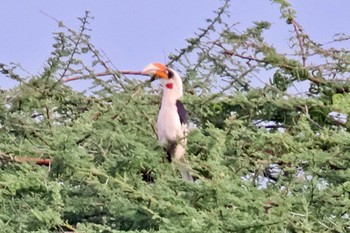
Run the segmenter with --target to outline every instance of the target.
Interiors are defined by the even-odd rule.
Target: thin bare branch
[[[92,75],[85,75],[69,77],[62,80],[65,83],[78,80],[88,79],[92,77],[92,76],[99,77],[107,76],[115,74],[132,75],[136,75],[147,76],[149,75],[144,74],[140,71],[131,71],[127,70],[119,71],[113,70],[105,72],[97,73],[96,73]]]

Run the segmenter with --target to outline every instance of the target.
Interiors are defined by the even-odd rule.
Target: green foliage
[[[350,111],[350,94],[346,93],[344,94],[334,94],[332,97],[333,106],[335,111],[338,111],[346,114],[347,113]]]
[[[160,100],[159,93],[147,82],[136,81],[110,69],[104,59],[89,41],[88,29],[89,13],[80,19],[82,25],[77,33],[58,21],[61,31],[55,35],[54,49],[42,74],[31,77],[21,77],[17,73],[18,66],[0,65],[0,72],[19,82],[15,88],[0,92],[0,207],[0,227],[3,232],[303,232],[349,232],[350,178],[349,85],[340,78],[348,74],[348,50],[326,50],[306,37],[294,36],[292,40],[303,41],[297,56],[290,56],[280,53],[265,41],[263,34],[271,25],[267,22],[257,22],[241,34],[225,23],[228,6],[227,0],[214,19],[208,19],[208,26],[196,37],[187,40],[189,46],[170,56],[173,65],[182,73],[186,91],[184,101],[191,120],[197,125],[188,136],[187,155],[192,173],[197,178],[195,183],[183,182],[175,165],[166,161],[163,149],[158,146],[154,126]],[[85,93],[80,93],[67,86],[65,79],[78,76],[93,82]],[[283,18],[287,17],[292,24],[296,25],[290,4],[285,1],[272,1],[280,4]],[[313,59],[314,54],[333,61],[316,66],[307,64],[308,59]],[[309,89],[307,93],[290,94],[291,89],[304,80]],[[53,162],[47,167],[28,162],[28,158],[49,158]],[[103,70],[108,76],[101,78],[94,73],[92,67]],[[271,79],[258,87],[252,84],[255,79]],[[345,115],[345,122],[333,116],[332,111]]]

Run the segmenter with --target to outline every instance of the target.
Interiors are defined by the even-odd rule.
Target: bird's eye
[[[168,70],[168,77],[169,79],[173,78],[174,74],[171,70]]]

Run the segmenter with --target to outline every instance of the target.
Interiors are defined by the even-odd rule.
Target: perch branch
[[[131,75],[137,75],[148,76],[144,74],[143,75],[141,71],[110,71],[112,72],[107,72],[97,73],[93,75],[96,77],[98,77],[111,75],[116,74]],[[88,74],[90,75],[86,75],[76,76],[70,77],[63,79],[64,84],[65,83],[77,80],[86,79],[92,76],[92,75]]]

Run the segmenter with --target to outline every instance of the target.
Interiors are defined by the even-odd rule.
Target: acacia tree
[[[159,90],[152,83],[153,79],[143,82],[126,75],[127,73],[110,68],[110,64],[89,41],[87,23],[91,19],[88,12],[81,20],[81,26],[78,32],[59,23],[62,32],[56,33],[54,49],[41,75],[24,77],[17,74],[18,66],[1,64],[1,72],[19,83],[15,88],[1,91],[0,192],[0,227],[5,232],[344,232],[349,232],[350,186],[350,149],[349,118],[350,100],[348,75],[350,58],[348,50],[323,45],[314,41],[295,20],[295,13],[288,2],[274,0],[279,6],[287,28],[293,30],[291,52],[287,54],[280,53],[264,39],[264,33],[271,25],[267,22],[256,22],[240,34],[227,21],[229,0],[216,13],[216,18],[206,20],[209,25],[187,41],[188,46],[169,56],[169,64],[182,74],[186,92],[184,101],[195,126],[188,136],[187,154],[196,183],[183,182],[174,165],[166,162],[163,149],[158,147],[154,124],[160,101]],[[78,80],[82,82],[92,81],[91,89],[84,93],[74,91],[66,83]],[[308,92],[292,94],[291,88],[300,85],[308,86]],[[349,39],[344,35],[337,35],[333,43]],[[258,79],[267,81],[257,88],[253,81]]]

